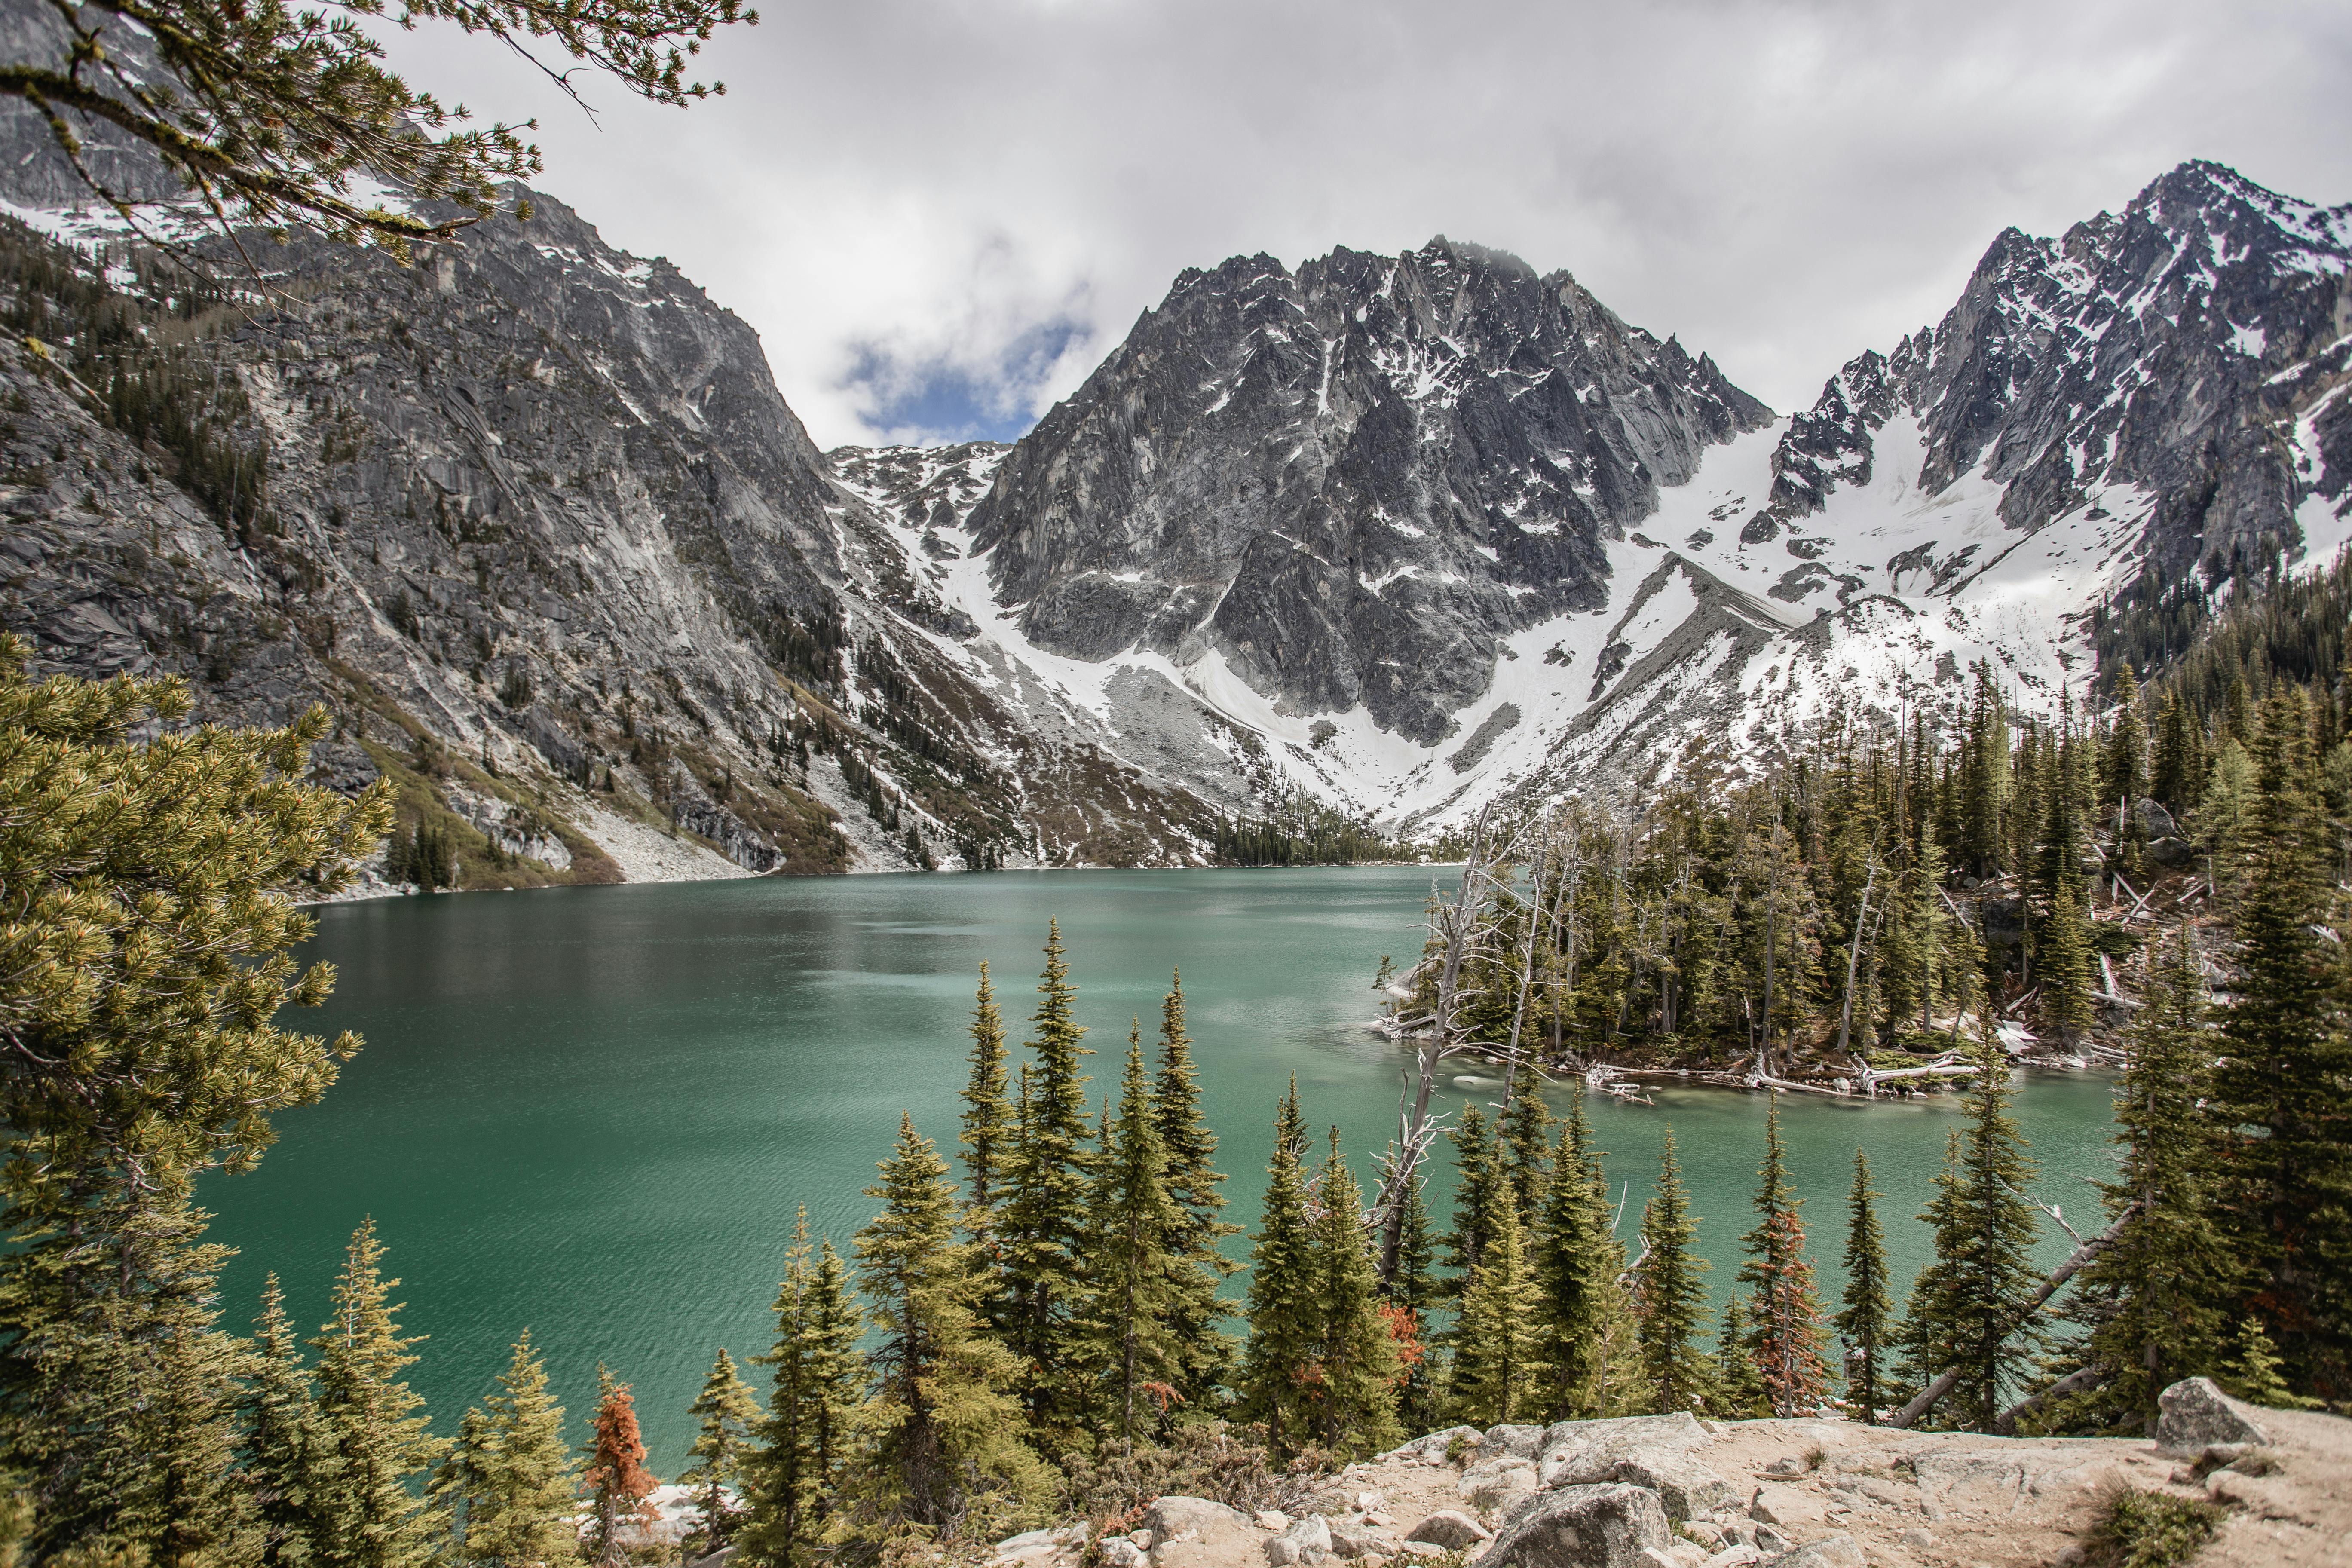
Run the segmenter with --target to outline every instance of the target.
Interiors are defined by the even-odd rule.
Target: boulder
[[[1783,1531],[1818,1527],[1826,1521],[1826,1507],[1821,1499],[1796,1488],[1777,1484],[1767,1484],[1760,1487],[1749,1509],[1750,1516],[1763,1523],[1776,1526]]]
[[[1669,1521],[1678,1523],[1738,1502],[1738,1491],[1730,1481],[1687,1456],[1651,1449],[1622,1459],[1612,1468],[1603,1479],[1644,1487],[1657,1493]]]
[[[1153,1500],[1139,1527],[1149,1532],[1152,1544],[1149,1555],[1153,1568],[1206,1568],[1240,1562],[1255,1551],[1261,1535],[1239,1510],[1208,1500],[1174,1494]]]
[[[2239,1444],[2263,1445],[2271,1441],[2269,1434],[2257,1419],[2259,1408],[2231,1398],[2209,1379],[2199,1376],[2172,1384],[2159,1394],[2160,1414],[2156,1435],[2160,1448],[2175,1454],[2201,1453],[2208,1446]]]
[[[1840,1534],[1826,1537],[1759,1560],[1759,1568],[1768,1564],[1775,1568],[1867,1568],[1867,1559],[1864,1551],[1849,1535]]]
[[[1433,1512],[1407,1532],[1407,1543],[1424,1543],[1444,1551],[1466,1548],[1491,1539],[1491,1532],[1468,1514],[1451,1509]]]
[[[2151,840],[2178,836],[2178,826],[2171,813],[2162,804],[2143,795],[2134,801],[2132,809],[2147,837]]]
[[[1674,1542],[1657,1494],[1643,1488],[1618,1483],[1569,1486],[1549,1494],[1520,1512],[1481,1557],[1482,1568],[1646,1568],[1645,1552],[1668,1553]]]
[[[1480,1429],[1465,1425],[1448,1428],[1423,1436],[1378,1456],[1376,1462],[1413,1461],[1427,1463],[1442,1463],[1445,1461],[1450,1447],[1458,1439],[1474,1453],[1484,1442],[1484,1436]]]
[[[1371,1530],[1361,1525],[1335,1521],[1328,1524],[1329,1550],[1339,1557],[1351,1560],[1377,1552],[1381,1544],[1379,1539]]]
[[[1539,1479],[1544,1487],[1596,1483],[1604,1480],[1614,1465],[1637,1454],[1683,1456],[1709,1440],[1706,1428],[1687,1411],[1665,1415],[1554,1424],[1545,1434]]]
[[[1296,1542],[1302,1555],[1332,1552],[1333,1540],[1328,1521],[1320,1515],[1310,1515],[1292,1521],[1280,1538]]]
[[[1548,1430],[1540,1425],[1499,1425],[1487,1430],[1483,1436],[1482,1459],[1508,1456],[1528,1460],[1535,1459],[1544,1445]]]
[[[1286,1537],[1276,1537],[1264,1542],[1264,1552],[1270,1568],[1293,1568],[1301,1562],[1302,1554],[1298,1543]]]
[[[1116,1537],[1106,1540],[1102,1544],[1100,1554],[1102,1563],[1108,1568],[1142,1568],[1148,1560],[1145,1551],[1132,1541],[1124,1537]]]
[[[2148,858],[2160,865],[2177,868],[2191,865],[2197,858],[2193,846],[2179,837],[2165,837],[2154,839],[2147,847]]]
[[[1204,1533],[1209,1530],[1245,1528],[1248,1522],[1237,1510],[1213,1500],[1181,1495],[1167,1495],[1155,1500],[1145,1514],[1143,1527],[1151,1531],[1155,1542],[1165,1543],[1189,1532]]]
[[[1457,1489],[1481,1510],[1494,1510],[1538,1489],[1539,1476],[1535,1463],[1524,1458],[1507,1458],[1483,1461],[1465,1471],[1456,1482]]]

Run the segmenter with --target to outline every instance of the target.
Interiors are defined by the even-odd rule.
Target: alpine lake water
[[[1442,868],[866,876],[409,898],[322,908],[308,956],[333,961],[340,979],[330,1005],[284,1020],[309,1030],[359,1029],[367,1044],[320,1104],[280,1116],[281,1140],[254,1173],[207,1178],[199,1197],[218,1215],[211,1237],[238,1249],[222,1278],[225,1321],[241,1329],[274,1269],[299,1325],[322,1322],[346,1237],[373,1215],[422,1358],[410,1374],[443,1434],[491,1387],[527,1326],[580,1433],[602,1362],[635,1388],[654,1469],[671,1477],[687,1463],[690,1404],[719,1346],[745,1360],[772,1338],[771,1307],[798,1205],[844,1250],[876,1205],[865,1194],[905,1111],[952,1156],[977,967],[989,963],[1013,1043],[1024,1039],[1048,918],[1061,921],[1098,1098],[1115,1088],[1131,1018],[1150,1043],[1171,968],[1181,969],[1203,1093],[1237,1223],[1254,1225],[1277,1100],[1294,1074],[1312,1128],[1336,1126],[1360,1177],[1394,1132],[1404,1050],[1369,1027],[1378,961],[1417,955],[1423,903]],[[1962,1104],[1957,1096],[1871,1105],[1790,1095],[1783,1122],[1826,1302],[1834,1303],[1853,1149],[1871,1154],[1894,1272],[1906,1284],[1927,1254],[1920,1212]],[[1674,1126],[1717,1303],[1734,1280],[1762,1145],[1762,1096],[1667,1087],[1646,1107],[1595,1097],[1591,1106],[1631,1243],[1667,1125]],[[2017,1112],[2041,1166],[2034,1196],[2076,1221],[2098,1212],[2087,1178],[2109,1169],[2110,1086],[2103,1077],[2049,1073],[2024,1076]],[[1441,1100],[1448,1112],[1498,1098],[1499,1085],[1454,1086],[1478,1065],[1448,1063]],[[1428,1194],[1442,1227],[1453,1173],[1439,1169]],[[2043,1222],[2051,1260],[2066,1251],[2064,1234]]]

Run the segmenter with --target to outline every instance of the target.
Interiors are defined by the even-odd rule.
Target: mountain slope
[[[2326,561],[2346,539],[2351,476],[2352,213],[2280,197],[2215,164],[2189,163],[2055,240],[2004,232],[1941,321],[1843,366],[1810,410],[1778,420],[1678,345],[1622,326],[1563,274],[1541,279],[1511,258],[1442,241],[1397,259],[1339,252],[1292,275],[1264,257],[1185,276],[1080,391],[1012,449],[962,458],[960,494],[994,473],[955,533],[952,496],[929,494],[922,520],[930,577],[1003,658],[1099,723],[1111,749],[1213,798],[1293,786],[1411,828],[1452,823],[1497,795],[1636,787],[1693,742],[1753,754],[1794,725],[1955,703],[1979,660],[2037,705],[2089,676],[2089,626],[2110,596],[2197,577],[2210,592],[2248,563]],[[845,473],[879,458],[836,452]]]
[[[9,516],[0,624],[31,637],[49,668],[185,674],[205,717],[263,723],[320,700],[341,721],[320,767],[345,788],[387,773],[402,785],[404,820],[456,836],[467,884],[1069,860],[1153,863],[1197,857],[1202,807],[973,686],[942,650],[971,628],[913,577],[888,527],[835,476],[774,388],[755,335],[667,264],[616,253],[562,203],[539,196],[531,222],[488,221],[415,268],[304,237],[269,251],[270,289],[236,300],[155,268],[110,214],[58,207],[46,127],[22,112],[0,118],[0,161],[19,172],[13,214],[66,247],[16,226],[0,238],[0,301],[14,329],[0,348],[0,506]]]

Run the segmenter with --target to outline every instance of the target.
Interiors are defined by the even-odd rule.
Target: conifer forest
[[[2150,1431],[2163,1389],[2194,1376],[2267,1407],[2352,1408],[2352,972],[2344,945],[2352,769],[2343,562],[2314,580],[2250,587],[2143,686],[2126,656],[2045,721],[2021,713],[1990,668],[1956,714],[1831,724],[1809,746],[1743,766],[1696,751],[1648,798],[1478,821],[1452,894],[1431,899],[1423,952],[1381,961],[1382,1023],[1407,1073],[1393,1134],[1369,1163],[1291,1086],[1255,1214],[1234,1212],[1202,1099],[1181,975],[1124,1039],[1087,1039],[1058,927],[1034,990],[979,973],[957,1125],[898,1125],[866,1190],[874,1217],[850,1236],[818,1235],[803,1214],[779,1259],[771,1343],[719,1350],[693,1406],[688,1561],[727,1548],[757,1565],[985,1558],[991,1542],[1071,1512],[1108,1520],[1182,1489],[1273,1506],[1307,1478],[1435,1430],[1690,1411],[1717,1421],[1827,1412],[1892,1428],[2108,1436]],[[10,1548],[35,1563],[385,1567],[629,1559],[656,1493],[626,1366],[605,1369],[593,1411],[560,1409],[531,1335],[468,1409],[427,1412],[409,1376],[430,1348],[404,1329],[396,1261],[370,1222],[350,1237],[325,1323],[299,1322],[274,1277],[256,1303],[224,1303],[195,1178],[264,1159],[277,1112],[320,1099],[357,1043],[283,1027],[334,980],[289,956],[310,922],[268,889],[334,886],[393,826],[388,785],[344,797],[300,781],[322,716],[272,731],[174,727],[187,699],[170,680],[35,679],[15,642],[0,668],[0,885],[7,889],[5,1254],[0,1254],[0,1418]],[[1669,1131],[1654,1170],[1612,1166],[1585,1107],[1671,1079],[1770,1097],[1765,1152],[1737,1241],[1701,1234]],[[1888,1212],[1858,1150],[1843,1213],[1802,1213],[1778,1113],[1786,1096],[1955,1096],[1961,1111],[1924,1212]],[[2042,1203],[2012,1106],[2024,1062],[2092,1065],[2113,1072],[2112,1162],[2092,1218]],[[1500,1073],[1498,1099],[1442,1117],[1432,1085],[1458,1058]],[[2160,602],[2112,609],[2105,634],[2124,650],[2166,647],[2175,614]],[[1931,1261],[1912,1279],[1889,1275],[1886,1236],[1918,1226]],[[447,848],[411,831],[395,852],[428,868]],[[2034,1248],[2056,1234],[2072,1248],[2050,1269]]]

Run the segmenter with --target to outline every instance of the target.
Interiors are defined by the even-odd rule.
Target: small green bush
[[[2184,1568],[2216,1533],[2226,1510],[2216,1503],[2157,1492],[2124,1489],[2113,1498],[2094,1538],[2094,1561],[2109,1568]]]

